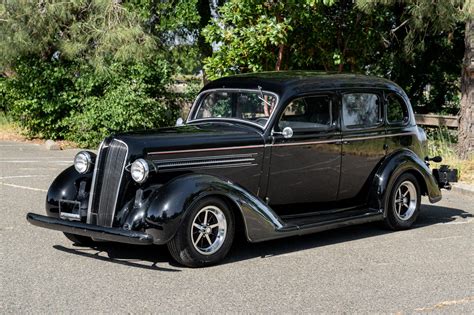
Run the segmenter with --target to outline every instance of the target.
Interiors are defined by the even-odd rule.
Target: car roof
[[[268,90],[280,94],[290,91],[297,93],[312,92],[310,91],[344,88],[380,88],[394,90],[405,96],[405,94],[401,88],[392,81],[382,78],[357,74],[348,74],[308,71],[281,71],[277,72],[265,72],[241,74],[224,77],[211,82],[206,85],[203,90],[223,88],[255,89],[261,86],[263,90]]]

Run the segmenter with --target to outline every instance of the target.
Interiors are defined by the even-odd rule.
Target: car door
[[[331,93],[314,94],[296,98],[289,102],[275,121],[271,150],[271,157],[267,195],[270,205],[283,205],[335,201],[337,197],[340,170],[341,154],[341,135],[338,124],[338,110],[336,94]],[[293,132],[292,137],[286,138],[280,133],[288,126]]]
[[[386,152],[385,141],[385,130],[383,120],[382,94],[378,92],[356,90],[358,91],[349,91],[341,93],[342,154],[341,173],[338,198],[340,201],[347,200],[358,199],[362,202],[367,194],[364,194],[377,167],[385,156]]]

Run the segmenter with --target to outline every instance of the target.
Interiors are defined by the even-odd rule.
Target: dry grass
[[[471,184],[474,184],[474,154],[471,154],[469,158],[465,160],[461,160],[458,156],[455,150],[456,144],[455,140],[456,136],[455,131],[444,128],[432,129],[428,134],[428,150],[429,156],[433,156],[440,155],[443,159],[442,163],[432,163],[431,168],[438,168],[442,165],[449,165],[453,169],[458,169],[459,181]]]
[[[29,138],[24,135],[22,129],[10,119],[5,114],[0,112],[0,141],[5,141],[24,142],[38,144],[44,144],[45,140],[38,138]],[[59,145],[61,149],[78,148],[78,145],[71,141],[59,140],[61,141],[56,141]]]

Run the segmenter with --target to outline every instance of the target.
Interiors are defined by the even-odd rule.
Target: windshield
[[[201,98],[191,120],[220,118],[223,119],[236,119],[254,123],[265,126],[276,105],[277,99],[275,95],[261,90],[250,91],[234,90],[218,90],[205,93]]]

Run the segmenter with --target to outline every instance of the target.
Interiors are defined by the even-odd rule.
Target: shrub
[[[89,97],[85,101],[82,112],[73,113],[66,121],[70,127],[68,138],[82,145],[89,146],[97,145],[103,138],[111,133],[123,131],[148,129],[168,125],[178,116],[179,108],[170,104],[166,103],[164,99],[155,99],[144,93],[145,88],[142,83],[134,83],[130,84],[124,83],[108,89],[103,97]]]
[[[1,81],[0,92],[6,96],[2,104],[26,132],[26,136],[71,140],[85,146],[94,146],[110,133],[131,130],[154,128],[172,124],[179,114],[179,106],[166,99],[166,86],[170,80],[170,69],[167,62],[157,60],[144,63],[112,63],[106,72],[96,72],[91,66],[59,61],[48,61],[31,58],[19,60],[15,67],[16,72],[12,77]]]
[[[7,94],[8,109],[15,120],[26,130],[27,136],[36,136],[55,139],[64,137],[65,131],[62,121],[77,104],[77,94],[75,91],[72,71],[70,71],[73,65],[67,64],[60,64],[37,61],[34,58],[30,59],[19,60],[15,68],[16,72],[13,76],[5,81],[5,87]]]

